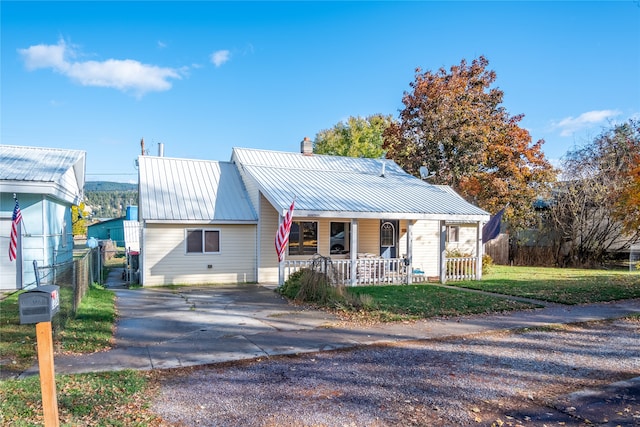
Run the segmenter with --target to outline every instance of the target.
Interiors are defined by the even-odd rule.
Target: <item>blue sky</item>
[[[504,106],[511,115],[525,114],[521,125],[529,130],[534,140],[545,139],[544,154],[555,163],[569,149],[587,142],[609,125],[640,117],[640,1],[588,2],[214,2],[1,2],[0,136],[3,144],[80,149],[87,151],[87,180],[137,181],[134,161],[140,152],[141,137],[150,153],[156,156],[159,142],[165,144],[165,156],[228,161],[233,146],[298,152],[300,141],[351,117],[383,113],[397,118],[403,94],[415,77],[415,69],[436,70],[484,55],[497,75],[496,85],[504,91]]]

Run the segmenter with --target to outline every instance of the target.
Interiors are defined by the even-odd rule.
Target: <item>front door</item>
[[[380,227],[380,255],[384,258],[388,259],[393,258],[397,258],[398,230],[399,222],[398,220],[382,220]]]

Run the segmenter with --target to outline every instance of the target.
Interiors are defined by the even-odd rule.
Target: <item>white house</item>
[[[144,285],[156,285],[180,283],[231,283],[256,281],[258,217],[250,201],[236,166],[229,162],[177,159],[162,157],[140,156],[138,160],[139,168],[139,205],[138,212],[142,233],[140,241],[140,283]]]
[[[423,281],[430,278],[446,281],[448,269],[445,254],[447,246],[458,242],[447,243],[447,234],[453,235],[455,227],[465,240],[464,250],[473,257],[464,268],[466,276],[481,277],[481,226],[490,218],[488,213],[468,203],[450,189],[429,184],[406,173],[391,160],[341,157],[311,154],[310,141],[304,140],[299,153],[239,148],[234,148],[230,162],[221,162],[145,156],[139,157],[140,190],[139,209],[142,230],[141,253],[141,284],[146,285],[177,283],[232,283],[241,282],[280,283],[292,272],[309,264],[315,255],[329,256],[337,279],[349,284]],[[288,248],[283,262],[278,262],[274,240],[279,224],[295,198],[295,207]]]
[[[58,265],[73,260],[73,244],[71,206],[79,203],[82,199],[85,176],[85,151],[0,145],[0,290],[14,290],[23,288],[36,283],[34,261],[41,267]],[[15,205],[14,196],[18,199],[23,219],[18,230],[17,259],[10,261],[8,255],[13,210]]]

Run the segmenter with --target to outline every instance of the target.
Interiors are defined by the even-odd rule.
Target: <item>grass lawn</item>
[[[482,281],[449,282],[450,285],[552,302],[571,305],[576,304],[603,302],[636,298],[640,298],[640,272],[601,270],[567,269],[532,267],[493,266],[491,273],[484,276]]]
[[[152,381],[152,372],[126,371],[56,376],[56,388],[60,426],[152,426],[159,425],[161,420],[148,410],[149,401],[158,382]],[[0,426],[42,426],[44,421],[39,376],[33,376],[25,379],[0,381]]]
[[[97,286],[91,286],[79,307],[75,318],[70,317],[71,310],[72,290],[65,287],[60,288],[61,310],[52,320],[53,338],[56,351],[62,351],[82,353],[102,350],[111,346],[112,333],[115,317],[114,293]],[[21,373],[33,364],[36,359],[36,344],[35,325],[31,324],[21,325],[19,320],[18,303],[18,292],[0,302],[0,369],[6,373],[11,372]]]
[[[514,301],[509,299],[459,291],[430,285],[411,285],[407,286],[369,286],[348,288],[347,292],[365,301],[365,308],[354,312],[349,310],[342,312],[348,317],[357,317],[364,320],[383,321],[415,320],[425,318],[499,312],[535,308],[537,305]]]

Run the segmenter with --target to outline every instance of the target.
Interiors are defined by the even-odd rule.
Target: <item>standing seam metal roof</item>
[[[296,200],[296,212],[300,215],[311,215],[330,214],[337,217],[348,217],[371,214],[401,216],[408,219],[422,219],[439,217],[446,219],[451,216],[479,220],[488,220],[490,214],[469,203],[449,189],[443,189],[425,182],[403,171],[395,162],[385,159],[371,159],[316,155],[306,156],[299,153],[289,153],[261,150],[234,148],[234,158],[257,182],[261,190],[280,212],[285,212],[294,196]]]
[[[19,146],[4,145],[0,145],[0,180],[13,181],[22,181],[55,182],[79,161],[85,156],[85,152],[80,150],[75,150]]]
[[[226,162],[146,156],[140,156],[138,160],[140,193],[139,211],[141,220],[147,221],[216,222],[257,222],[257,216],[248,199],[247,194],[237,169],[232,163]]]

